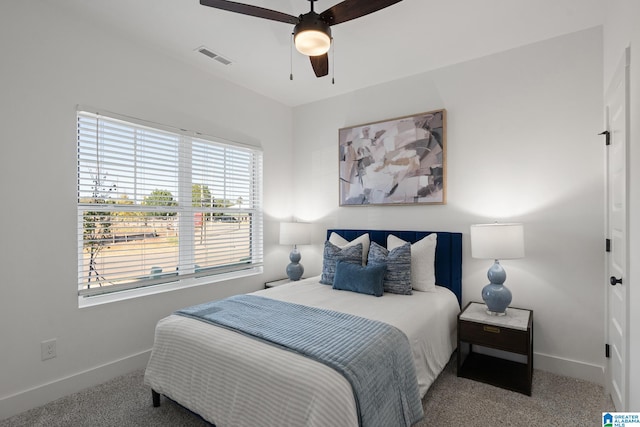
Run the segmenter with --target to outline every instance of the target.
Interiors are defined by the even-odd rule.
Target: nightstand
[[[458,342],[457,357],[457,376],[476,380],[531,396],[533,365],[533,311],[509,307],[505,316],[493,316],[486,313],[486,305],[481,303],[470,302],[458,316],[457,329]],[[499,350],[517,355],[514,359],[527,359],[523,362],[515,361],[474,351],[474,346],[480,346],[490,349]]]
[[[279,279],[271,281],[265,282],[265,288],[270,288],[286,284],[291,283],[291,281],[289,278],[285,278],[283,279]]]

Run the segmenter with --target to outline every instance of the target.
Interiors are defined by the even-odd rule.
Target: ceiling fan
[[[303,54],[309,56],[314,71],[317,77],[327,76],[329,70],[327,53],[331,45],[331,26],[370,14],[399,2],[403,0],[345,0],[319,14],[314,11],[314,0],[308,0],[311,4],[310,12],[296,16],[256,6],[224,0],[200,0],[201,5],[257,17],[296,25],[293,31],[294,42],[297,50]]]

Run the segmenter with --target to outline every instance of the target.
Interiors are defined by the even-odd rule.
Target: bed
[[[226,328],[174,313],[157,324],[153,350],[145,374],[145,383],[151,387],[154,407],[159,405],[162,394],[218,426],[358,426],[364,424],[351,382],[335,369],[314,359]],[[437,237],[434,264],[436,286],[429,292],[414,291],[410,296],[386,292],[379,298],[361,293],[338,290],[321,282],[326,276],[310,278],[249,294],[253,298],[259,298],[341,313],[385,323],[402,331],[408,340],[420,397],[424,395],[447,363],[456,346],[456,317],[460,309],[462,240],[461,233],[330,229],[326,239],[340,238],[345,242],[354,242],[367,235],[372,245],[387,246],[389,234],[414,245],[434,233]]]

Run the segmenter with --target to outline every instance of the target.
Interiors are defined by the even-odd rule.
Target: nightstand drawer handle
[[[500,328],[492,326],[483,326],[483,330],[486,332],[495,333],[500,333]]]

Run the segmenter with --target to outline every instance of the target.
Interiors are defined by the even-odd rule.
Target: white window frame
[[[85,307],[148,295],[260,274],[263,272],[263,222],[262,183],[263,179],[262,150],[258,147],[209,136],[200,133],[178,129],[138,119],[79,105],[77,109],[77,117],[94,116],[98,119],[122,121],[133,126],[140,126],[177,135],[180,139],[180,146],[178,189],[180,194],[191,194],[192,189],[191,166],[191,147],[194,142],[202,143],[210,142],[216,145],[240,152],[249,150],[252,154],[253,175],[250,180],[251,192],[251,206],[240,206],[241,210],[251,216],[251,260],[245,264],[220,268],[212,268],[197,272],[192,268],[176,273],[175,279],[147,280],[125,286],[119,285],[90,289],[82,289],[82,281],[86,279],[83,263],[84,239],[83,232],[84,212],[95,210],[101,205],[81,203],[80,188],[78,190],[78,297],[79,307]],[[193,265],[194,254],[193,249],[194,222],[192,219],[195,211],[190,198],[181,197],[177,206],[172,208],[162,207],[156,209],[163,211],[174,211],[178,213],[179,242],[178,246],[182,264]],[[141,206],[137,205],[132,210],[139,211]],[[80,159],[78,169],[80,175]],[[80,187],[80,177],[77,184]]]

